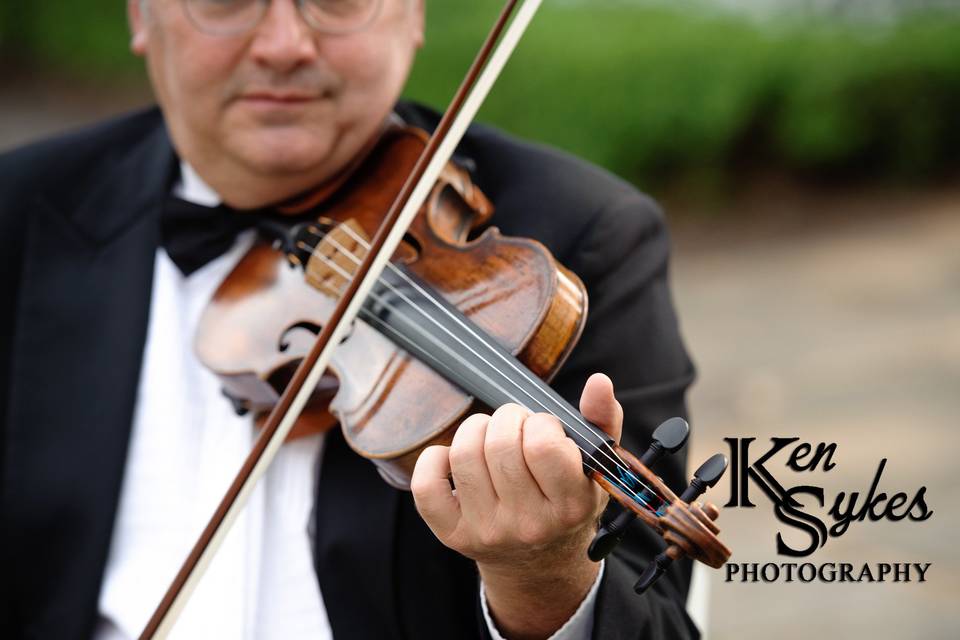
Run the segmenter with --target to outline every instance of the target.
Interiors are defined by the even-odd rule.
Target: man
[[[0,347],[0,410],[5,417],[2,468],[5,637],[124,638],[136,635],[203,519],[211,497],[233,471],[234,450],[253,436],[249,418],[232,415],[209,373],[201,371],[189,348],[199,309],[241,254],[248,237],[195,270],[172,265],[163,209],[171,194],[198,203],[252,209],[284,200],[331,180],[368,146],[394,107],[423,36],[424,9],[422,0],[129,0],[133,52],[144,57],[161,111],[143,112],[4,155],[0,161],[3,322]],[[581,474],[579,454],[553,419],[510,405],[465,420],[451,446],[427,449],[416,466],[412,495],[389,489],[335,434],[285,448],[244,524],[212,566],[174,632],[189,637],[451,638],[490,635],[516,638],[689,637],[697,633],[683,611],[688,567],[680,567],[641,598],[631,592],[640,568],[661,548],[652,533],[637,531],[600,568],[584,555],[605,497]],[[592,306],[584,336],[553,385],[603,428],[634,451],[642,451],[658,421],[684,412],[683,395],[693,371],[681,344],[666,285],[667,240],[660,215],[650,201],[616,179],[565,156],[475,126],[461,145],[460,154],[474,164],[477,183],[497,207],[493,222],[506,234],[537,238],[585,281]],[[437,115],[416,105],[400,104],[396,111],[411,124],[431,128]],[[683,459],[675,457],[660,470],[675,489],[682,484]],[[448,472],[459,489],[449,493]]]

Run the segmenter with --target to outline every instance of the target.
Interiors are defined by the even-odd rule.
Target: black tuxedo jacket
[[[174,181],[177,163],[159,111],[152,109],[0,156],[0,445],[2,508],[0,634],[5,638],[87,638],[92,634],[124,466],[146,333],[155,250],[158,246],[160,205]],[[611,375],[626,414],[624,445],[639,454],[647,447],[649,431],[665,418],[685,414],[684,395],[694,373],[681,342],[667,284],[668,239],[660,212],[649,199],[610,175],[560,153],[519,141],[478,125],[468,133],[458,153],[473,163],[476,181],[497,207],[493,223],[506,234],[537,238],[586,283],[591,307],[583,337],[554,384],[575,406],[586,377],[597,370]],[[438,543],[418,516],[410,495],[387,487],[369,464],[352,453],[335,433],[326,446],[316,502],[315,566],[335,638],[468,638],[486,634],[478,606],[478,579],[472,563]],[[690,567],[681,563],[642,598],[631,591],[639,571],[662,545],[639,525],[607,563],[595,610],[594,638],[692,637],[697,633],[683,609]],[[681,454],[661,465],[662,476],[676,489],[683,485],[684,458]],[[412,104],[398,107],[408,121],[431,128],[436,115]]]

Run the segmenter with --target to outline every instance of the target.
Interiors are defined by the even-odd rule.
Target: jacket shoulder
[[[6,207],[15,201],[85,183],[105,168],[114,165],[131,146],[162,124],[161,112],[155,107],[120,116],[20,147],[0,154],[0,202]]]
[[[476,124],[469,129],[457,151],[467,162],[476,183],[495,205],[495,212],[491,222],[505,234],[528,236],[543,242],[560,261],[564,262],[583,246],[585,236],[618,229],[630,236],[659,232],[663,227],[663,214],[654,200],[629,183],[600,167],[550,146],[521,139],[491,126]],[[398,112],[411,124],[432,130],[439,116],[433,111],[420,105],[406,102],[398,105]]]
[[[496,203],[498,212],[492,221],[506,233],[531,236],[545,243],[562,263],[574,257],[572,253],[582,251],[588,239],[620,234],[633,237],[659,231],[663,226],[663,216],[660,208],[651,198],[626,181],[604,169],[563,151],[541,144],[520,140],[496,130],[478,126],[476,136],[478,178],[482,188]]]

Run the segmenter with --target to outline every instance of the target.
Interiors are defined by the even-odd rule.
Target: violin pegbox
[[[637,516],[633,511],[624,507],[620,503],[612,502],[608,511],[607,517],[602,523],[588,550],[588,555],[593,562],[598,562],[605,557],[618,545],[625,535],[631,523],[635,521]],[[689,424],[678,416],[661,423],[654,431],[651,442],[646,452],[641,456],[640,462],[649,469],[665,455],[674,453],[683,447],[689,435]]]
[[[636,593],[643,593],[664,574],[672,561],[685,555],[715,568],[721,568],[732,553],[718,538],[719,530],[715,522],[720,512],[714,504],[693,504],[708,488],[715,486],[726,470],[728,460],[721,454],[715,454],[697,469],[691,482],[678,498],[649,468],[668,454],[676,453],[684,445],[689,433],[689,425],[681,418],[673,418],[661,424],[654,432],[652,441],[646,452],[638,459],[619,447],[614,447],[617,454],[635,475],[636,484],[643,487],[642,491],[631,496],[621,488],[624,483],[610,482],[594,473],[594,479],[607,488],[619,505],[609,510],[608,518],[602,523],[587,553],[592,561],[599,561],[610,553],[623,538],[632,522],[638,517],[661,535],[668,547],[655,558],[642,574],[635,586]]]

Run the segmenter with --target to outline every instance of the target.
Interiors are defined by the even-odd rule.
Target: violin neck
[[[489,407],[496,407],[509,403],[516,403],[532,411],[552,414],[559,419],[567,436],[576,442],[584,458],[585,472],[596,470],[592,460],[611,455],[614,442],[606,433],[588,421],[572,406],[547,384],[455,307],[409,271],[398,266],[398,270],[384,272],[378,285],[362,307],[360,317],[390,340]]]

